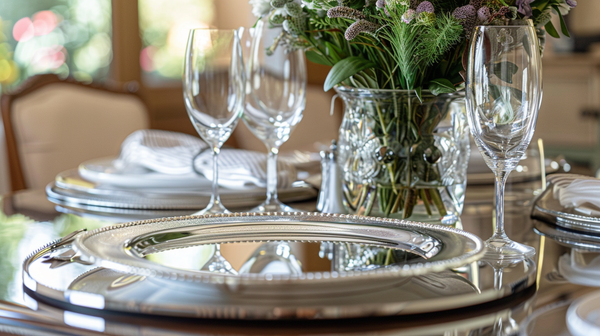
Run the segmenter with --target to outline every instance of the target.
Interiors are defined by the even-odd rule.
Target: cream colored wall
[[[215,25],[221,29],[235,29],[241,26],[246,27],[251,27],[256,19],[251,12],[251,6],[248,0],[215,0],[215,6],[216,14]]]
[[[577,6],[569,15],[569,23],[570,29],[573,33],[581,36],[592,35],[596,35],[600,34],[600,20],[598,20],[598,14],[600,14],[600,1],[596,0],[579,0]]]

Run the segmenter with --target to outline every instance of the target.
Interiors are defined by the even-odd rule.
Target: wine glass
[[[281,27],[270,27],[264,19],[259,21],[253,30],[251,49],[247,60],[248,74],[247,96],[243,121],[248,127],[266,146],[268,150],[267,175],[267,197],[266,201],[250,211],[261,212],[278,212],[297,211],[277,200],[277,156],[281,145],[289,139],[290,134],[297,124],[301,121],[306,99],[306,65],[303,50],[291,50],[281,39],[283,31]]]
[[[233,30],[205,29],[192,29],[189,34],[184,65],[183,87],[185,104],[187,112],[195,129],[212,150],[213,162],[212,191],[210,202],[206,208],[194,214],[196,215],[222,213],[230,213],[222,204],[218,190],[218,155],[223,144],[230,136],[243,112],[243,105],[245,97],[245,73],[239,31]]]
[[[523,156],[532,138],[542,97],[542,85],[541,62],[536,34],[532,22],[528,21],[527,25],[489,26],[480,26],[476,27],[470,46],[467,71],[466,100],[470,129],[480,152],[489,168],[495,173],[496,205],[495,233],[486,242],[487,251],[485,258],[492,259],[515,260],[533,256],[535,252],[535,248],[509,240],[504,230],[504,188],[507,177]]]

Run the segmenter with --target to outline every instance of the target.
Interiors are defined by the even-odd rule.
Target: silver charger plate
[[[549,222],[561,227],[573,230],[594,234],[600,234],[600,218],[598,217],[588,216],[575,212],[574,208],[567,208],[562,206],[559,201],[553,197],[553,190],[554,186],[551,182],[541,195],[535,201],[532,213],[532,217],[540,220]]]
[[[496,272],[487,263],[470,263],[457,269],[434,272],[430,269],[422,275],[404,277],[400,276],[382,277],[370,274],[341,277],[329,277],[330,281],[326,281],[322,271],[320,279],[315,273],[305,273],[304,282],[297,279],[263,280],[250,286],[239,284],[235,286],[223,281],[183,281],[172,278],[147,276],[121,272],[88,264],[78,256],[73,257],[73,236],[47,244],[26,259],[23,266],[24,287],[35,299],[72,308],[83,307],[110,313],[126,312],[147,315],[225,319],[330,319],[419,314],[437,312],[493,302],[528,289],[535,283],[535,262],[528,260],[506,267],[500,288],[496,287],[493,276]],[[481,256],[481,246],[476,242],[476,248],[468,259],[473,260]],[[360,236],[346,236],[347,241],[361,241]],[[286,225],[280,220],[273,220],[270,226]],[[322,231],[317,231],[313,239],[323,235]],[[445,237],[441,243],[451,243]],[[450,229],[445,232],[459,231]],[[211,239],[219,238],[213,235]]]
[[[94,211],[114,212],[114,209],[159,210],[199,210],[208,204],[211,196],[211,190],[159,189],[142,189],[138,188],[130,189],[119,188],[108,185],[96,184],[80,177],[76,170],[69,170],[58,175],[55,181],[46,186],[46,193],[50,201],[58,205],[74,208],[92,209]],[[221,199],[224,205],[233,209],[246,208],[258,205],[265,199],[266,191],[262,188],[257,188],[241,190],[235,190],[220,188]],[[317,191],[308,184],[301,181],[294,183],[292,187],[278,190],[278,196],[284,202],[293,202],[311,199],[317,197]]]
[[[471,233],[444,226],[390,219],[349,215],[298,212],[294,213],[243,213],[165,218],[133,222],[101,228],[78,235],[74,242],[74,249],[81,254],[82,259],[100,266],[138,275],[195,282],[224,284],[233,288],[237,286],[273,286],[277,284],[315,284],[349,282],[356,284],[377,280],[419,275],[454,268],[480,259],[485,252],[481,239]],[[148,254],[200,245],[245,242],[267,242],[281,240],[296,241],[345,242],[403,250],[420,257],[411,263],[364,271],[305,273],[298,275],[282,274],[250,274],[236,275],[215,273],[203,271],[178,269],[156,263],[144,258]]]

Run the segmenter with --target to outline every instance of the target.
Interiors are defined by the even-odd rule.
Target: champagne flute
[[[541,62],[536,34],[532,22],[525,25],[493,26],[480,26],[476,27],[470,46],[467,71],[466,100],[470,129],[480,152],[489,168],[495,173],[496,205],[495,233],[486,242],[486,259],[518,260],[535,255],[535,248],[509,240],[504,230],[504,188],[507,177],[523,156],[532,138],[542,97],[542,85]]]
[[[250,211],[261,212],[280,212],[297,211],[277,200],[277,156],[281,145],[289,139],[290,134],[297,124],[301,121],[306,99],[306,63],[302,50],[291,50],[283,44],[281,38],[283,30],[279,27],[272,27],[263,19],[258,22],[253,31],[251,50],[247,61],[248,69],[248,77],[247,96],[243,120],[253,134],[257,136],[266,146],[268,150],[267,175],[267,197],[266,201]]]
[[[230,213],[222,204],[218,190],[218,155],[223,144],[230,136],[243,112],[243,105],[245,97],[245,73],[239,31],[233,30],[203,29],[192,29],[189,34],[184,65],[184,73],[183,82],[185,106],[194,127],[201,137],[212,149],[213,162],[212,191],[210,202],[206,208],[194,214],[196,215],[222,213]]]

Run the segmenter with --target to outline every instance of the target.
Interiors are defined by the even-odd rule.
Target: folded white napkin
[[[122,144],[119,157],[112,164],[120,171],[134,170],[140,166],[153,171],[165,174],[184,174],[193,173],[192,164],[193,158],[203,149],[208,147],[203,141],[196,137],[181,133],[159,130],[139,130],[129,135]]]
[[[219,153],[218,162],[218,182],[220,186],[233,189],[241,189],[251,187],[266,187],[267,183],[267,155],[263,153],[237,149],[224,149]],[[283,161],[278,161],[278,181],[277,188],[289,188],[296,179],[297,175],[296,170],[293,165]],[[194,162],[196,170],[201,173],[210,180],[212,180],[213,169],[212,152],[207,150],[201,153]]]
[[[186,134],[159,130],[141,130],[130,134],[122,144],[119,157],[112,163],[118,172],[124,173],[131,172],[140,173],[144,170],[169,175],[185,175],[198,176],[191,165],[193,161],[197,171],[212,181],[212,151],[208,150],[208,146],[200,139]],[[266,187],[267,163],[267,155],[262,153],[237,149],[223,149],[219,155],[219,185],[231,189],[246,189],[256,187]],[[278,163],[278,188],[289,188],[296,179],[297,175],[295,167],[291,164],[283,160]]]
[[[586,215],[595,216],[600,216],[600,180],[596,178],[592,177],[574,174],[556,174],[548,176],[548,181],[553,184],[553,195],[555,199],[559,200],[560,204],[565,207],[572,207],[579,212]],[[599,209],[591,208],[585,204],[591,205]]]

